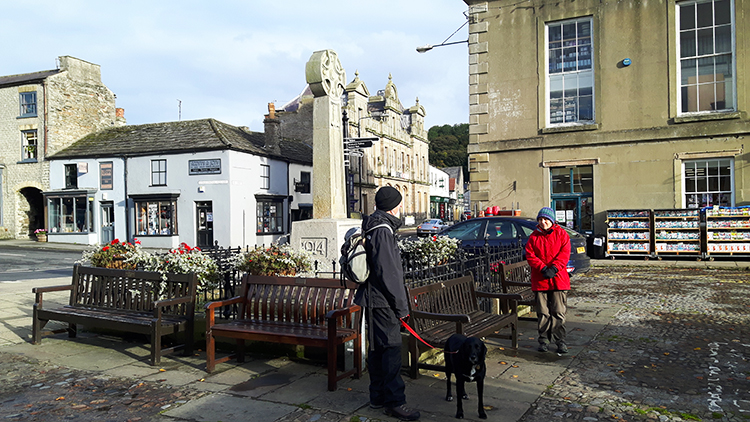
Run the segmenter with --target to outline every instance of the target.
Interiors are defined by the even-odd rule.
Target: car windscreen
[[[441,235],[460,240],[477,240],[484,239],[485,227],[486,221],[469,220],[465,222],[457,224],[441,232]]]

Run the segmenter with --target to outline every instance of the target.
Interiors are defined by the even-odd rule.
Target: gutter
[[[129,241],[135,241],[131,236],[131,223],[130,208],[128,198],[128,171],[127,160],[128,158],[125,154],[122,158],[124,165],[124,184],[123,182],[124,190],[125,218],[126,232],[126,238]]]

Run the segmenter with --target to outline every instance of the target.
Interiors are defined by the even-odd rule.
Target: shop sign
[[[203,160],[189,160],[189,175],[219,174],[221,174],[221,159],[205,159]]]

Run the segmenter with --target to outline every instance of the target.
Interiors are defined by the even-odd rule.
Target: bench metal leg
[[[354,342],[354,362],[356,370],[355,375],[355,379],[360,379],[362,374],[362,341],[361,336],[357,336]]]
[[[69,323],[67,329],[69,338],[76,338],[77,334],[77,324]]]

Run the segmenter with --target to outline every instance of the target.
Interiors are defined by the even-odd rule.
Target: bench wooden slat
[[[182,346],[186,355],[192,354],[196,295],[198,281],[196,274],[168,274],[165,281],[160,273],[87,267],[76,264],[73,271],[68,305],[50,309],[43,307],[43,293],[56,290],[52,288],[32,289],[36,296],[33,312],[32,343],[37,344],[41,342],[41,331],[49,320],[68,322],[69,337],[76,337],[78,324],[95,327],[103,327],[128,332],[149,334],[151,338],[151,365],[159,364],[161,356],[172,349],[161,349],[161,336],[184,331],[186,335],[186,343]]]
[[[502,314],[492,314],[479,309],[475,284],[471,275],[409,289],[408,294],[412,315],[410,324],[420,336],[434,347],[441,348],[452,334],[459,333],[469,336],[506,338],[511,340],[512,347],[517,349],[517,315],[514,311]],[[414,378],[418,377],[420,368],[444,370],[443,366],[419,363],[420,351],[426,348],[414,336],[410,336],[409,342],[410,360],[410,375]],[[496,294],[500,301],[515,302],[511,296]],[[506,334],[505,329],[511,331]]]
[[[361,340],[359,331],[361,314],[361,308],[353,303],[356,285],[349,282],[343,283],[338,279],[275,277],[245,275],[242,279],[242,294],[233,300],[240,304],[240,314],[237,320],[222,324],[215,324],[214,309],[222,306],[222,302],[206,303],[207,326],[206,335],[207,372],[212,372],[217,364],[235,356],[240,363],[244,360],[244,341],[264,341],[326,348],[328,352],[328,390],[335,391],[338,380],[354,375],[357,379],[361,374]],[[354,368],[337,375],[337,346],[354,340]],[[236,339],[236,354],[227,358],[215,359],[215,340],[216,336]],[[327,317],[332,310],[338,312]]]

